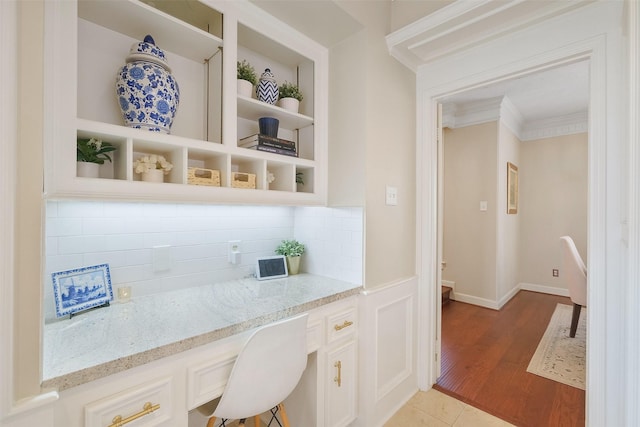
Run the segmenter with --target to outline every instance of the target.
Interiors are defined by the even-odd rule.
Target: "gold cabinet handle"
[[[343,329],[352,325],[353,325],[353,322],[351,321],[345,320],[343,324],[341,325],[334,325],[334,329],[337,331],[339,331]]]
[[[160,409],[160,404],[156,404],[154,405],[150,402],[146,402],[143,407],[143,410],[135,414],[123,419],[124,418],[120,415],[115,416],[112,420],[112,424],[108,427],[120,427],[139,418],[140,418],[157,410]]]
[[[337,368],[337,375],[338,376],[334,377],[334,382],[336,382],[339,388],[340,386],[341,388],[341,361],[338,361],[334,363],[334,367]]]

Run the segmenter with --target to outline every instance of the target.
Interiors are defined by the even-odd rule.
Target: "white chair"
[[[570,298],[574,305],[570,331],[570,338],[575,337],[580,314],[582,306],[586,306],[587,302],[587,269],[571,237],[567,236],[560,237],[563,256],[563,269],[566,276]]]
[[[276,416],[278,411],[284,427],[289,427],[289,421],[282,403],[297,385],[306,367],[307,361],[307,322],[308,314],[303,314],[263,326],[252,334],[238,355],[223,393],[217,406],[210,416],[207,427],[213,427],[217,418],[222,420],[220,426],[226,426],[227,420],[240,420],[239,426],[244,426],[247,418],[254,417],[255,426],[260,426],[260,414],[271,411],[271,422],[274,418],[280,424]]]

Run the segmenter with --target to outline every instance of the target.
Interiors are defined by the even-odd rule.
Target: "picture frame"
[[[518,167],[511,162],[507,162],[507,214],[518,214]]]
[[[52,278],[56,312],[56,317],[61,317],[66,315],[70,315],[93,308],[105,305],[109,305],[113,298],[113,293],[109,267],[108,264],[102,264],[52,273]]]
[[[288,277],[288,271],[286,259],[285,255],[275,255],[277,256],[262,257],[258,257],[256,261],[256,276],[257,280],[262,280]]]

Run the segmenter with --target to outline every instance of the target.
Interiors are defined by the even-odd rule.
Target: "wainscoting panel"
[[[360,318],[359,353],[360,357],[359,394],[359,414],[354,426],[380,427],[417,392],[416,359],[417,335],[417,278],[413,277],[371,290],[365,290],[361,296],[359,314]]]

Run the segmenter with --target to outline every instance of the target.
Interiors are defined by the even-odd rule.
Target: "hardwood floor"
[[[499,311],[453,301],[442,307],[442,375],[434,388],[480,409],[521,427],[564,427],[585,426],[585,391],[526,372],[527,367],[546,328],[557,303],[572,304],[568,298],[526,291],[521,291]]]

